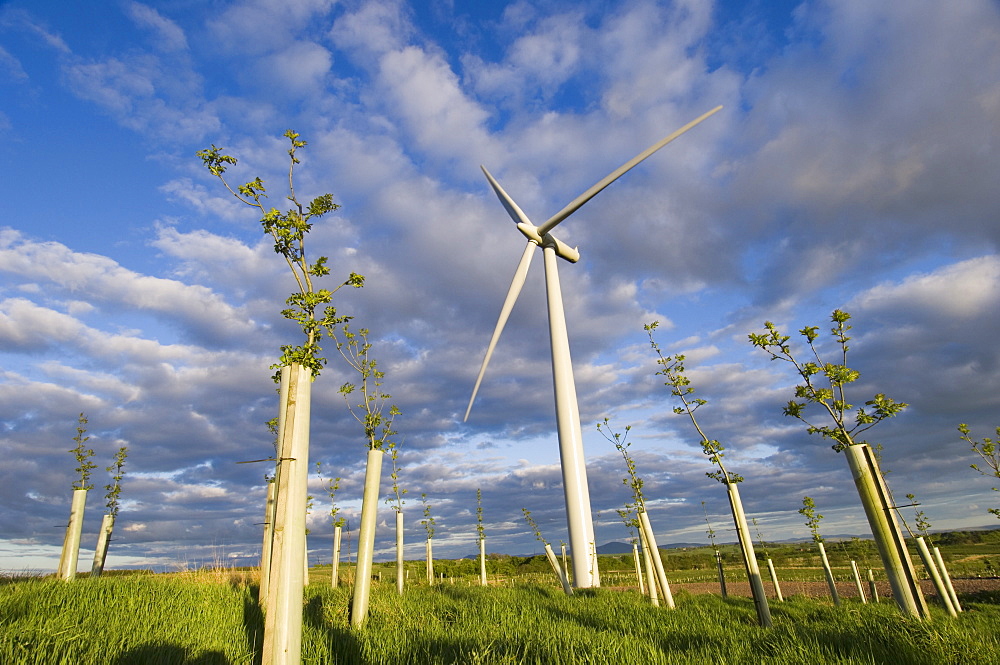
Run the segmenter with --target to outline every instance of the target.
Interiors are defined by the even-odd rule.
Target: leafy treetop
[[[317,473],[331,502],[330,516],[332,526],[337,527],[343,527],[345,523],[345,518],[338,515],[340,508],[336,505],[335,497],[342,479],[339,477],[329,478],[325,478],[322,473],[322,466],[321,462],[316,462]]]
[[[405,502],[403,496],[409,491],[402,487],[399,482],[398,446],[390,445],[390,457],[392,465],[392,470],[391,474],[393,495],[386,498],[386,503],[392,505],[395,512],[400,513]]]
[[[803,507],[797,511],[806,518],[806,524],[810,531],[813,541],[817,543],[823,543],[823,538],[819,532],[819,525],[824,516],[816,512],[816,506],[814,500],[806,495],[803,499]]]
[[[706,506],[704,500],[701,503],[705,517],[706,523],[708,527],[706,532],[713,548],[717,550],[715,539],[715,532],[710,522]]]
[[[978,464],[970,464],[971,468],[985,476],[1000,479],[1000,439],[1000,427],[996,427],[996,438],[985,437],[980,441],[972,438],[970,428],[965,424],[960,424],[958,428],[961,434],[960,438],[968,443],[972,451],[976,453],[986,465],[986,470]],[[1000,508],[990,508],[988,512],[1000,519]],[[992,487],[993,491],[1000,491],[999,487]]]
[[[125,475],[124,466],[127,456],[128,449],[127,446],[121,446],[116,453],[111,466],[106,467],[106,471],[112,474],[112,482],[105,486],[108,512],[113,517],[117,517],[120,508],[119,501],[121,490],[121,481]]]
[[[665,384],[671,388],[671,394],[679,398],[681,405],[673,408],[674,414],[687,415],[701,439],[700,444],[711,463],[718,467],[717,471],[705,473],[708,477],[713,478],[726,485],[739,483],[744,480],[743,476],[728,471],[722,461],[725,448],[718,440],[709,439],[698,422],[695,412],[707,403],[706,399],[692,397],[694,390],[685,372],[685,355],[664,356],[652,334],[660,324],[655,321],[644,326],[652,348],[657,355],[657,363],[662,368],[655,373],[666,378]]]
[[[912,493],[906,493],[906,498],[910,500],[914,509],[915,517],[915,525],[918,532],[928,543],[932,543],[931,537],[929,531],[932,525],[924,512],[918,508],[920,504],[916,501],[916,496]],[[904,524],[909,532],[909,527],[904,520]],[[912,537],[912,532],[909,533]]]
[[[597,429],[622,455],[625,460],[628,476],[622,479],[623,484],[629,487],[632,492],[632,502],[626,502],[623,509],[615,509],[635,541],[636,534],[641,532],[641,527],[637,513],[645,511],[644,496],[642,490],[645,482],[637,473],[635,462],[628,450],[632,443],[627,439],[631,426],[626,426],[624,432],[614,432],[610,426],[610,418],[605,418],[603,423],[597,423]]]
[[[485,531],[483,523],[482,495],[481,488],[477,488],[476,494],[477,500],[477,531],[479,540],[483,540],[485,537]]]
[[[427,502],[427,497],[426,493],[421,493],[421,501],[423,505],[423,509],[424,519],[419,522],[424,526],[427,536],[427,540],[433,539],[435,528],[435,518],[432,516],[431,511],[432,505]]]
[[[526,521],[531,529],[537,540],[545,545],[549,544],[544,538],[536,522],[528,509],[522,507],[522,512]]]
[[[341,386],[340,391],[351,413],[358,422],[362,424],[368,446],[371,450],[395,449],[395,443],[389,438],[398,433],[392,429],[393,420],[402,412],[393,404],[386,411],[386,402],[392,397],[381,390],[385,373],[378,369],[376,360],[369,355],[372,346],[368,339],[369,330],[362,328],[356,334],[350,330],[349,325],[345,323],[342,328],[343,341],[336,337],[334,332],[329,333],[334,337],[338,349],[346,361],[361,377],[360,388],[353,383],[347,382]],[[356,391],[360,393],[361,404],[351,405],[350,398]]]
[[[765,332],[748,334],[751,343],[770,355],[771,360],[780,360],[790,363],[804,382],[795,387],[795,396],[802,401],[790,400],[783,410],[784,415],[797,418],[805,423],[810,434],[818,433],[835,441],[833,449],[839,452],[850,446],[868,442],[857,440],[858,435],[870,429],[883,420],[900,414],[909,404],[895,401],[882,393],[877,394],[854,412],[852,424],[849,420],[854,405],[847,401],[846,386],[861,377],[859,372],[847,366],[847,357],[851,314],[838,309],[831,314],[832,327],[830,331],[839,349],[840,363],[823,362],[816,347],[816,341],[819,337],[818,326],[806,326],[798,332],[806,340],[812,360],[802,361],[793,353],[789,344],[790,337],[781,333],[772,322],[765,322]],[[808,404],[818,404],[833,420],[833,425],[816,425],[804,416]]]
[[[88,490],[93,488],[93,484],[90,483],[91,470],[97,467],[90,459],[94,454],[94,450],[86,447],[84,445],[91,437],[85,436],[88,420],[83,412],[78,415],[78,424],[76,429],[77,435],[71,439],[78,444],[68,451],[74,453],[76,460],[79,465],[75,470],[80,477],[71,485],[74,490]]]
[[[196,153],[210,173],[220,179],[226,188],[241,202],[260,211],[262,228],[274,239],[274,251],[285,259],[299,288],[286,299],[287,308],[281,312],[284,317],[298,323],[306,337],[303,345],[282,345],[282,354],[274,369],[297,363],[310,369],[314,378],[318,376],[327,359],[321,356],[320,342],[324,330],[347,321],[350,317],[338,316],[332,301],[333,294],[344,286],[363,287],[364,276],[351,272],[346,280],[333,289],[316,288],[313,280],[330,274],[327,256],[320,256],[311,264],[307,258],[306,239],[314,220],[340,208],[329,193],[316,197],[306,206],[299,202],[294,186],[293,176],[295,165],[301,163],[295,152],[308,144],[295,131],[287,130],[283,135],[290,140],[288,178],[289,200],[294,206],[283,213],[273,207],[265,209],[266,188],[260,177],[233,189],[224,177],[227,167],[237,164],[237,158],[221,153],[215,145]],[[276,372],[274,379],[279,380],[280,372]]]

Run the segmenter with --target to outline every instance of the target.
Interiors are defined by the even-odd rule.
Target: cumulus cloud
[[[137,2],[132,2],[125,5],[126,10],[136,24],[153,32],[161,49],[168,51],[177,51],[186,50],[188,46],[186,37],[182,29],[173,21],[163,16],[153,8]]]
[[[172,317],[176,316],[187,322],[194,334],[220,340],[232,336],[233,332],[256,325],[239,310],[229,305],[206,287],[185,284],[179,281],[142,275],[126,269],[106,257],[75,252],[60,243],[35,241],[10,228],[0,231],[0,256],[4,271],[26,280],[38,281],[64,289],[69,294],[87,293],[89,297],[113,307],[117,305]]]

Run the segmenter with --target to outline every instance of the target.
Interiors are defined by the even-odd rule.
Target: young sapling
[[[293,205],[286,211],[265,207],[266,187],[259,176],[233,190],[224,175],[228,168],[237,164],[237,158],[221,153],[215,145],[197,152],[204,166],[238,200],[259,212],[262,228],[274,241],[274,251],[286,261],[298,289],[287,298],[281,315],[298,324],[305,338],[301,345],[282,345],[274,379],[280,383],[278,462],[271,562],[269,568],[278,574],[268,574],[268,589],[262,596],[266,601],[262,660],[269,665],[297,664],[301,659],[303,588],[305,579],[305,513],[309,468],[309,419],[311,403],[311,384],[327,361],[321,355],[320,342],[324,332],[346,321],[332,304],[333,295],[343,286],[362,287],[365,277],[352,272],[345,281],[332,289],[318,288],[317,280],[330,274],[327,257],[321,256],[310,263],[306,250],[306,239],[315,221],[338,208],[329,193],[318,196],[305,205],[299,201],[294,184],[294,169],[300,162],[297,152],[308,144],[295,132],[289,129],[283,135],[290,140],[287,199]]]
[[[431,513],[432,504],[428,503],[426,493],[421,493],[421,500],[424,518],[420,522],[424,528],[426,533],[426,576],[429,585],[434,585],[435,581],[434,575],[432,542],[435,532],[435,519]]]
[[[86,504],[87,492],[94,487],[90,481],[91,471],[98,466],[89,459],[94,455],[94,450],[84,445],[91,437],[85,436],[88,420],[84,413],[79,413],[75,435],[72,440],[78,445],[68,451],[73,453],[78,465],[75,470],[79,477],[72,483],[73,496],[70,516],[61,553],[57,576],[66,581],[72,581],[76,578],[81,535]]]
[[[612,443],[622,456],[626,464],[628,476],[622,479],[623,484],[629,487],[632,493],[632,502],[624,504],[626,513],[635,513],[635,525],[640,535],[647,566],[652,568],[653,575],[649,577],[648,583],[651,602],[655,605],[659,605],[658,599],[661,594],[670,610],[674,608],[673,596],[666,577],[656,540],[646,511],[645,500],[643,492],[644,482],[637,472],[636,464],[629,451],[632,442],[627,440],[632,426],[626,426],[624,432],[616,432],[611,428],[609,419],[605,418],[603,423],[597,423],[597,429],[608,441]]]
[[[728,597],[727,593],[727,589],[725,576],[721,553],[715,541],[715,531],[710,522],[705,502],[703,500],[701,503],[707,527],[706,532],[712,547],[716,561],[718,577],[721,595],[724,599]]]
[[[92,565],[91,576],[98,577],[102,574],[105,565],[108,548],[120,506],[121,482],[125,474],[124,467],[128,451],[127,446],[121,446],[116,453],[110,466],[106,467],[106,471],[112,474],[112,482],[105,486],[106,491],[107,511],[103,518]]]
[[[766,543],[761,532],[757,518],[751,518],[757,536],[759,545],[767,563],[769,573],[775,592],[776,599],[780,602],[784,600],[774,566],[769,554]]]
[[[531,529],[537,540],[543,544],[545,555],[556,576],[559,580],[566,595],[575,595],[571,586],[566,572],[557,559],[550,545],[543,536],[536,522],[528,509],[522,507],[522,512],[526,521]]]
[[[910,501],[915,513],[915,526],[919,535],[915,535],[903,518],[904,526],[917,545],[919,553],[929,576],[935,587],[939,599],[951,617],[957,617],[961,605],[956,605],[957,601],[951,581],[947,577],[946,572],[942,572],[943,560],[940,568],[928,544],[933,545],[929,532],[931,525],[924,511],[920,510],[914,494],[909,492],[906,496]]]
[[[808,433],[832,439],[834,451],[844,452],[898,606],[904,614],[927,619],[929,615],[906,544],[895,518],[891,497],[875,452],[860,436],[881,422],[902,412],[908,405],[878,393],[857,409],[848,400],[848,387],[859,379],[861,373],[847,365],[851,327],[849,313],[838,309],[831,314],[831,333],[838,362],[824,362],[818,349],[819,327],[807,326],[798,331],[806,343],[808,360],[801,359],[789,344],[790,336],[782,334],[771,321],[764,322],[765,332],[748,334],[751,344],[768,354],[771,359],[789,363],[802,382],[794,388],[794,398],[783,409],[784,415],[798,419],[806,425]],[[815,407],[833,424],[824,424],[809,415],[810,407]]]
[[[378,369],[377,362],[371,353],[372,345],[368,339],[369,329],[362,328],[356,334],[350,330],[349,324],[344,323],[338,333],[330,332],[342,357],[361,379],[358,385],[346,381],[339,389],[351,414],[362,426],[368,449],[367,462],[359,533],[356,575],[351,614],[351,627],[361,627],[367,616],[369,603],[382,464],[385,450],[393,450],[396,444],[391,439],[397,432],[392,429],[395,418],[401,413],[395,405],[388,405],[391,396],[382,390],[384,372]]]
[[[485,530],[483,522],[482,494],[481,488],[477,488],[476,492],[477,504],[476,514],[477,518],[477,531],[479,547],[480,581],[481,586],[487,586],[486,561],[485,536]]]
[[[728,470],[723,462],[725,447],[717,440],[707,437],[695,413],[708,402],[704,399],[693,397],[694,389],[686,374],[684,354],[664,356],[653,335],[659,323],[655,321],[644,326],[650,341],[650,345],[657,357],[657,363],[661,369],[655,373],[665,378],[665,385],[669,387],[673,396],[677,397],[682,405],[672,408],[675,414],[686,415],[698,435],[704,453],[717,470],[705,474],[723,484],[726,488],[740,547],[752,594],[759,625],[770,628],[772,624],[768,602],[761,578],[738,487],[745,478]]]
[[[818,549],[825,576],[831,596],[835,605],[840,605],[841,601],[825,548],[824,540],[820,533],[819,526],[824,516],[816,511],[815,501],[810,496],[804,496],[802,502],[804,506],[797,511],[806,518],[806,523],[812,538]]]
[[[396,586],[398,594],[403,595],[405,577],[404,554],[404,527],[403,506],[405,502],[402,497],[409,491],[399,484],[398,446],[390,445],[390,457],[392,465],[391,477],[393,494],[385,500],[393,507],[395,515],[396,545]]]

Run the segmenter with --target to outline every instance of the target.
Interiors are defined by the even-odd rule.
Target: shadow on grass
[[[214,651],[201,654],[197,656],[190,656],[184,648],[175,645],[152,642],[132,648],[124,652],[112,661],[112,665],[230,665],[230,661],[220,652]]]
[[[254,654],[253,665],[260,665],[262,657],[264,626],[264,619],[259,600],[259,585],[251,585],[243,602],[243,626],[248,651]]]

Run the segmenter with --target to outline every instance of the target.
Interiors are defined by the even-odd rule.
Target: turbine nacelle
[[[516,226],[521,233],[531,242],[540,247],[552,246],[558,256],[572,263],[578,262],[580,258],[578,247],[571,247],[549,233],[542,235],[538,233],[537,227],[529,223],[523,222],[519,222]]]

